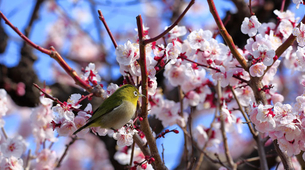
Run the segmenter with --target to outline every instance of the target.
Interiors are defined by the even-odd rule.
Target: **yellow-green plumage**
[[[124,125],[133,117],[136,110],[137,101],[140,96],[144,95],[140,94],[137,88],[129,84],[127,84],[122,86],[118,89],[108,98],[104,101],[98,109],[96,109],[92,116],[85,125],[81,127],[72,134],[74,134],[78,133],[80,131],[85,128],[90,127],[98,127],[112,129],[118,129],[122,127]]]

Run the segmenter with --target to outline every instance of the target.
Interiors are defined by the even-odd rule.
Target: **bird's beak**
[[[142,94],[139,94],[139,97],[145,97],[146,99],[146,96]]]

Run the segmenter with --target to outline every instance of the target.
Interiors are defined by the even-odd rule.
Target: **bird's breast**
[[[129,120],[133,117],[136,110],[136,106],[131,102],[124,100],[121,105],[112,110],[111,112],[104,116],[102,118],[100,121],[101,127],[104,128],[109,128],[118,129],[125,125]]]

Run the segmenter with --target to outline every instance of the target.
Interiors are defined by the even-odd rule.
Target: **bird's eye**
[[[138,96],[138,94],[135,90],[134,92],[134,96]]]

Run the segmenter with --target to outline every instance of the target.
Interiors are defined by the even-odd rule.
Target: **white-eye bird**
[[[137,88],[132,85],[128,84],[122,86],[118,89],[109,97],[103,102],[99,108],[95,110],[91,118],[88,119],[88,122],[73,133],[74,135],[76,134],[83,129],[88,127],[98,127],[117,130],[118,129],[125,125],[134,115],[136,110],[137,102],[137,101],[140,96],[145,96],[140,93],[139,92]]]

